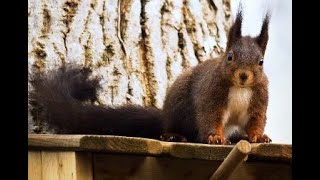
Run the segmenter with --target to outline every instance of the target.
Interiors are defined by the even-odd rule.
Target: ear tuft
[[[240,38],[241,38],[241,32],[243,16],[242,14],[243,11],[241,3],[240,3],[238,8],[238,12],[237,13],[235,22],[234,22],[229,31],[227,47],[227,49],[230,48],[231,45]]]
[[[262,52],[264,56],[266,48],[268,41],[269,37],[268,32],[269,24],[271,16],[271,13],[268,11],[265,16],[264,20],[263,21],[262,27],[259,35],[255,38],[257,43],[260,47],[262,51]]]

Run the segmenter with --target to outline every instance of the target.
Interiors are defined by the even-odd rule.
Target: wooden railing
[[[230,154],[235,145],[213,145],[189,143],[173,143],[141,138],[113,136],[81,135],[65,135],[29,134],[28,139],[28,176],[30,180],[44,179],[87,179],[170,179],[204,179],[209,180],[219,167],[221,173],[228,172],[223,169],[222,163],[228,156],[229,160]],[[240,164],[234,171],[228,170],[232,173],[229,179],[244,179],[248,180],[255,179],[291,179],[292,145],[272,144],[250,144],[250,150],[245,162]],[[225,163],[229,170],[232,163]]]

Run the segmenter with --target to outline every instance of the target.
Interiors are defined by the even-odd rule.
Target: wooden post
[[[28,179],[33,180],[64,180],[62,179],[71,180],[93,180],[92,158],[92,154],[88,152],[61,151],[49,151],[43,150],[45,151],[28,151]]]
[[[222,163],[211,177],[210,180],[227,180],[242,162],[246,159],[248,154],[251,150],[251,146],[249,142],[244,140],[240,140],[235,146],[226,158]]]

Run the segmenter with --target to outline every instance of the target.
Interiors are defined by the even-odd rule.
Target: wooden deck
[[[217,169],[233,148],[233,145],[212,145],[189,143],[173,143],[141,138],[110,136],[78,135],[51,135],[29,134],[28,139],[28,173],[29,179],[35,180],[40,179],[138,179],[173,179],[177,180],[182,179],[204,179],[208,180]],[[251,151],[246,161],[240,165],[232,175],[230,179],[244,179],[248,180],[259,179],[292,179],[291,173],[292,145],[276,144],[251,144]]]

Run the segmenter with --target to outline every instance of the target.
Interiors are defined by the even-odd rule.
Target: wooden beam
[[[166,156],[187,159],[193,159],[212,160],[223,161],[231,151],[234,145],[214,145],[195,143],[183,143],[165,142],[151,139],[104,135],[106,136],[98,135],[63,135],[41,134],[28,134],[28,147],[32,150],[55,150],[78,151],[100,152],[134,154],[157,156]],[[247,161],[256,160],[279,161],[291,163],[292,155],[292,146],[285,144],[276,144],[273,143],[269,144],[251,144],[252,150]]]
[[[240,140],[235,146],[230,153],[226,158],[215,172],[210,179],[211,180],[226,180],[230,178],[228,177],[231,177],[233,173],[239,166],[248,156],[248,155],[251,150],[251,146],[249,142],[244,140]]]

